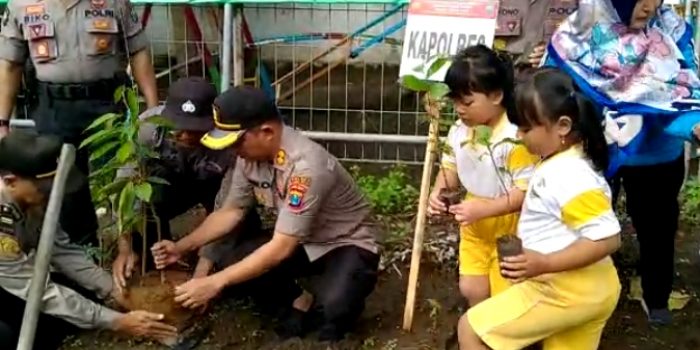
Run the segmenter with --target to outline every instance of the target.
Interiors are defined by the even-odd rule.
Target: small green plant
[[[686,224],[692,227],[700,226],[700,182],[697,177],[690,177],[686,182],[683,188],[681,196],[681,220]]]
[[[386,176],[380,178],[370,175],[361,175],[358,167],[352,167],[351,170],[358,186],[365,195],[376,213],[380,215],[388,215],[403,214],[411,212],[414,208],[418,198],[419,192],[411,183],[411,178],[407,175],[405,166],[398,165],[391,168]]]
[[[91,151],[90,162],[99,162],[99,169],[90,174],[91,182],[97,180],[98,184],[93,184],[95,202],[112,207],[115,214],[118,234],[127,234],[130,242],[132,232],[141,232],[143,241],[142,261],[141,272],[143,276],[146,272],[146,256],[148,248],[146,242],[146,224],[149,211],[156,223],[158,237],[160,241],[160,222],[151,203],[154,184],[169,184],[164,179],[150,176],[145,166],[147,158],[158,158],[158,154],[149,147],[138,142],[139,129],[145,123],[155,124],[160,127],[169,128],[171,123],[161,117],[154,116],[144,120],[139,119],[139,107],[136,90],[130,87],[122,86],[116,90],[114,97],[116,103],[123,103],[127,109],[125,114],[108,113],[95,120],[85,131],[92,133],[81,143],[80,148],[89,148]],[[132,169],[124,176],[115,179],[106,185],[102,185],[104,179],[115,174],[118,169]],[[109,205],[113,200],[117,205]]]
[[[512,144],[517,145],[522,143],[521,141],[513,138],[504,138],[492,144],[491,141],[493,130],[490,126],[480,125],[475,127],[473,140],[466,141],[461,144],[462,147],[469,144],[474,145],[480,145],[485,147],[488,153],[481,155],[483,156],[488,155],[496,171],[500,183],[504,191],[508,194],[508,188],[502,175],[502,174],[506,174],[513,183],[513,175],[507,168],[497,165],[494,153],[497,147],[504,144]]]
[[[425,105],[429,120],[437,121],[439,128],[439,133],[443,133],[451,127],[454,123],[453,118],[449,117],[442,111],[447,104],[446,96],[449,92],[449,88],[445,83],[428,80],[432,76],[443,68],[449,62],[449,58],[445,56],[437,56],[428,60],[429,64],[426,71],[426,65],[422,65],[416,68],[416,71],[428,79],[421,79],[413,75],[404,76],[402,80],[402,85],[409,90],[421,93],[425,93]],[[468,143],[478,144],[486,147],[488,156],[490,157],[503,190],[508,194],[508,188],[502,175],[506,173],[512,182],[512,174],[506,169],[497,165],[494,154],[494,150],[500,145],[507,143],[519,144],[520,141],[510,138],[503,139],[492,144],[491,141],[493,131],[492,127],[482,125],[475,127],[474,138],[459,145],[463,147]],[[442,140],[438,138],[429,142],[437,142],[436,150],[438,159],[446,154],[448,155],[453,154],[451,147]],[[442,178],[448,188],[455,187],[448,183],[447,177]],[[445,172],[440,161],[441,172],[444,176]]]
[[[449,101],[446,97],[450,90],[448,86],[443,82],[430,80],[437,72],[442,70],[449,62],[449,57],[444,55],[439,55],[427,59],[425,64],[417,66],[413,71],[426,78],[420,78],[415,75],[407,75],[402,78],[401,83],[403,87],[411,91],[424,94],[424,107],[427,113],[427,121],[432,125],[436,125],[438,130],[431,130],[428,136],[428,145],[434,143],[436,147],[428,147],[434,150],[438,162],[446,189],[452,189],[459,188],[458,184],[450,184],[446,175],[442,160],[443,155],[448,154],[453,154],[451,147],[439,137],[442,134],[446,134],[454,123],[454,119],[443,112]],[[448,203],[456,200],[460,197],[458,193],[453,192],[444,199]],[[447,198],[452,196],[452,200]]]

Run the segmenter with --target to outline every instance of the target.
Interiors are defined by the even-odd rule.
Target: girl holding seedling
[[[519,135],[529,150],[543,158],[530,182],[518,224],[518,233],[523,248],[518,255],[501,257],[501,273],[516,284],[469,310],[459,323],[460,349],[521,349],[542,340],[544,349],[597,349],[604,325],[616,307],[620,292],[620,283],[610,255],[620,247],[620,226],[611,205],[611,191],[602,173],[609,164],[608,149],[598,115],[592,103],[576,90],[569,76],[555,69],[546,69],[537,72],[519,87],[516,94],[517,115],[510,115],[511,121],[519,127]]]
[[[513,75],[512,64],[484,45],[467,47],[453,58],[445,79],[459,119],[449,132],[440,170],[432,193],[429,200],[429,215],[452,213],[461,224],[459,256],[460,290],[472,306],[488,298],[491,293],[503,288],[505,282],[498,273],[495,250],[497,238],[514,232],[528,180],[538,159],[529,153],[524,146],[509,142],[516,137],[517,127],[508,121],[507,112],[512,105]],[[463,202],[445,203],[440,196],[446,191],[459,191],[459,183],[469,192]]]

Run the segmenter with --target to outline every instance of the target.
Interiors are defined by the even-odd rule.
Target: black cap
[[[263,90],[257,88],[246,86],[239,86],[228,90],[217,97],[214,102],[214,113],[213,120],[215,125],[215,129],[206,134],[201,140],[202,144],[209,148],[217,150],[225,148],[234,144],[247,129],[253,128],[271,120],[281,120],[280,114],[273,100],[269,98]]]
[[[22,178],[35,180],[42,191],[49,193],[55,176],[62,147],[62,142],[59,137],[48,135],[38,135],[16,129],[0,140],[0,171],[8,172]],[[73,193],[80,189],[88,179],[72,164],[65,187],[65,193]]]
[[[214,125],[212,117],[212,105],[217,95],[217,92],[214,86],[203,78],[196,77],[180,78],[170,86],[164,108],[162,112],[163,117],[172,121],[176,130],[209,131],[213,129]]]

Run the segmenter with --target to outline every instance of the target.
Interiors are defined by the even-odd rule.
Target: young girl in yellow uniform
[[[538,158],[529,153],[524,146],[502,141],[516,138],[517,127],[508,121],[507,110],[513,107],[513,71],[511,63],[500,58],[495,52],[483,45],[467,47],[454,57],[445,78],[459,120],[450,130],[447,139],[448,152],[442,156],[442,165],[429,200],[429,215],[452,213],[461,224],[459,255],[460,291],[472,307],[485,299],[496,289],[503,288],[504,282],[499,273],[495,255],[496,239],[502,235],[515,233],[515,227],[527,184]],[[440,198],[440,191],[445,188],[453,190],[458,189],[461,184],[468,192],[467,198],[460,203],[447,208]],[[488,126],[492,130],[489,142],[492,146],[492,155],[487,147],[475,138],[475,131],[478,126]]]
[[[547,69],[538,72],[518,88],[516,99],[518,114],[510,117],[519,127],[519,133],[528,149],[543,158],[530,182],[518,225],[518,234],[523,244],[523,254],[504,258],[501,267],[503,275],[514,282],[513,286],[469,310],[459,323],[460,350],[494,349],[499,350],[520,349],[542,340],[543,350],[597,350],[604,325],[616,306],[621,291],[618,275],[609,256],[620,246],[620,226],[612,209],[610,188],[601,173],[608,165],[608,149],[599,118],[592,104],[575,90],[569,77],[557,70]]]

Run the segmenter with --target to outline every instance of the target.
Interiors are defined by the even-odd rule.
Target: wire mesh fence
[[[287,3],[250,5],[243,8],[243,29],[245,65],[245,83],[263,88],[277,99],[281,111],[291,125],[308,132],[341,159],[385,163],[405,162],[418,164],[422,161],[427,123],[423,119],[420,102],[416,94],[403,89],[397,84],[406,11],[403,5],[341,4],[316,5]],[[221,80],[223,13],[223,6],[195,6],[175,4],[136,5],[151,42],[150,49],[155,69],[161,100],[165,99],[167,88],[173,81],[185,76],[202,76],[217,84]],[[31,89],[31,79],[25,79],[30,85],[24,87],[17,105],[16,118],[26,118],[30,115],[33,101],[25,97]],[[28,63],[26,77],[31,78],[32,70]]]

